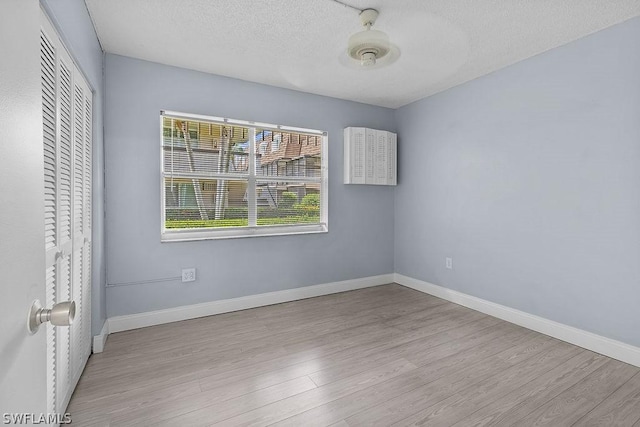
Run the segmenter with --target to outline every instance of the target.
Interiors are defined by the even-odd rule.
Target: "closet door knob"
[[[49,322],[56,326],[68,326],[72,324],[76,313],[76,303],[73,301],[68,301],[55,304],[51,309],[44,309],[39,300],[35,300],[32,305],[29,311],[27,326],[30,334],[34,334],[38,331],[39,327],[42,323]]]

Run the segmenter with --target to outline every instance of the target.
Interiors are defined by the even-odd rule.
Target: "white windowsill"
[[[221,229],[201,229],[163,230],[161,234],[161,242],[179,242],[205,240],[228,239],[253,237],[276,236],[324,233],[328,233],[328,228],[327,224],[309,224],[307,225],[286,225],[268,226],[246,227],[232,227]]]

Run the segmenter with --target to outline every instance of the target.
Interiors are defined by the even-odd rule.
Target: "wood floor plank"
[[[322,364],[333,363],[343,355],[351,356],[370,347],[378,347],[387,342],[384,329],[377,328],[366,334],[362,330],[356,331],[361,333],[355,337],[349,335],[341,339],[337,337],[325,344],[313,343],[312,350],[295,351],[288,349],[282,353],[276,353],[282,357],[272,358],[270,353],[263,354],[263,359],[254,363],[242,363],[242,359],[235,358],[232,364],[223,362],[213,366],[208,362],[196,365],[192,359],[185,373],[180,373],[183,368],[173,369],[165,374],[158,375],[154,370],[149,373],[148,378],[135,377],[135,381],[125,378],[128,382],[124,385],[108,383],[102,383],[102,398],[111,391],[121,400],[121,396],[135,394],[137,388],[143,396],[148,389],[163,389],[173,383],[189,381],[200,378],[201,387],[206,390],[208,383],[220,384],[245,378],[279,369],[297,369],[296,364],[306,364],[310,361],[315,367]],[[74,398],[74,402],[84,402],[96,393],[87,392],[87,387],[80,387]],[[114,370],[119,369],[116,363],[109,367]],[[319,358],[323,359],[316,362],[312,361]],[[85,380],[84,376],[81,382]]]
[[[454,340],[435,346],[428,340],[416,340],[390,347],[379,347],[370,352],[361,352],[344,363],[325,368],[309,375],[312,380],[319,386],[327,384],[347,376],[353,375],[361,371],[367,370],[376,365],[386,363],[387,359],[404,358],[418,366],[431,362],[437,358],[444,358],[467,349],[473,348],[474,354],[479,355],[485,348],[490,351],[497,352],[496,347],[492,340],[506,335],[514,337],[519,334],[500,326],[489,330],[484,329],[474,334],[467,335],[462,339]]]
[[[454,395],[459,391],[465,388],[481,382],[510,367],[508,354],[520,354],[531,357],[535,354],[530,348],[536,348],[540,351],[544,350],[551,342],[550,338],[539,335],[533,335],[514,347],[505,339],[507,349],[498,354],[508,357],[499,357],[495,355],[470,363],[466,364],[464,368],[456,367],[450,367],[442,377],[410,392],[394,397],[379,405],[364,410],[345,419],[350,426],[388,426],[402,420],[424,408],[427,408]],[[441,371],[436,365],[418,369],[423,378],[430,380]],[[448,365],[447,361],[443,360],[444,364]]]
[[[121,393],[98,395],[91,400],[85,399],[84,401],[76,398],[71,400],[68,411],[74,415],[73,420],[76,425],[83,425],[91,422],[95,422],[109,418],[113,415],[124,412],[131,412],[144,407],[152,407],[156,405],[162,405],[183,398],[188,398],[201,393],[201,389],[197,380],[193,381],[169,385],[166,387],[152,387],[144,390],[136,389],[132,391]]]
[[[275,350],[274,343],[278,343],[282,347],[297,344],[297,348],[289,351],[299,351],[303,348],[313,348],[325,343],[332,343],[350,337],[365,335],[369,332],[375,332],[385,328],[391,332],[393,328],[387,328],[381,323],[372,318],[368,319],[359,318],[352,321],[343,321],[339,328],[328,330],[316,330],[314,335],[310,335],[308,331],[300,331],[289,333],[283,332],[280,336],[266,340],[257,344],[255,341],[247,342],[245,346],[236,346],[232,349],[212,350],[206,345],[195,352],[189,352],[176,358],[172,357],[164,358],[153,363],[143,362],[136,370],[136,365],[122,366],[117,360],[113,362],[118,368],[117,370],[105,371],[100,375],[88,374],[84,377],[84,382],[78,387],[104,387],[105,383],[127,383],[132,372],[140,373],[140,366],[149,366],[149,372],[154,378],[157,371],[165,371],[184,361],[199,364],[228,363],[229,360],[238,361],[248,354],[252,354],[256,359],[271,357]],[[152,354],[163,353],[155,348]]]
[[[289,327],[279,335],[263,337],[263,331],[259,330],[255,333],[262,339],[256,341],[255,337],[240,335],[231,340],[227,339],[215,340],[204,340],[189,347],[184,341],[184,336],[194,336],[193,330],[187,333],[181,333],[178,340],[170,340],[169,342],[179,341],[180,346],[171,350],[167,351],[167,343],[164,344],[162,353],[153,348],[141,354],[145,357],[137,358],[117,358],[118,370],[119,375],[125,377],[132,371],[139,371],[140,367],[145,364],[157,368],[159,363],[168,364],[179,363],[181,359],[191,358],[205,353],[210,361],[215,354],[224,359],[233,357],[233,352],[243,352],[250,348],[258,348],[268,346],[273,342],[278,342],[284,345],[297,342],[302,346],[309,337],[308,329],[296,331],[294,327]],[[336,318],[331,319],[331,330],[324,325],[324,330],[320,328],[321,325],[312,325],[308,327],[316,331],[316,336],[323,334],[327,335],[339,331],[378,321],[383,314],[368,311],[368,318],[361,309],[357,316],[352,316],[348,319]],[[96,363],[90,363],[86,369],[85,380],[80,386],[88,386],[91,382],[103,384],[105,377],[109,381],[114,380],[113,370],[105,360],[100,363],[101,368],[96,368]],[[414,304],[410,303],[396,304],[390,307],[394,311],[401,312]],[[412,310],[419,309],[423,311],[433,305],[430,298],[425,305],[420,305]],[[98,355],[97,360],[106,359],[103,355]],[[458,307],[451,304],[446,304],[450,308]],[[443,305],[439,299],[437,305]],[[459,311],[456,315],[462,315]],[[442,315],[442,319],[448,318]],[[110,354],[109,350],[104,354]]]
[[[510,355],[508,358],[514,365],[482,381],[465,388],[448,398],[418,412],[397,423],[396,426],[441,425],[451,426],[488,403],[509,393],[569,359],[579,351],[574,347],[564,343],[554,342],[546,350],[540,351],[549,342],[536,346],[532,346],[521,352]]]
[[[574,423],[600,403],[638,372],[638,369],[624,363],[609,359],[605,364],[570,388],[560,394],[553,399],[516,422],[514,425],[527,426],[555,426],[570,425]]]
[[[399,358],[406,353],[416,350],[415,342],[410,342],[405,344],[387,348],[386,346],[376,348],[369,352],[364,348],[360,347],[358,352],[346,353],[344,358],[335,356],[318,361],[313,360],[257,375],[250,375],[252,371],[246,369],[241,372],[236,372],[232,375],[207,377],[200,380],[200,387],[203,392],[217,389],[217,395],[206,393],[207,397],[197,396],[193,398],[187,393],[177,396],[166,392],[156,393],[151,390],[147,393],[139,393],[143,396],[150,394],[154,396],[153,402],[146,399],[141,402],[130,392],[119,394],[111,399],[103,399],[90,405],[85,405],[85,410],[90,410],[99,405],[106,403],[119,406],[118,413],[125,411],[142,414],[147,411],[152,411],[156,408],[161,410],[167,399],[172,399],[172,404],[184,400],[187,408],[192,408],[194,401],[201,402],[203,398],[214,398],[218,400],[225,400],[231,397],[239,396],[258,389],[263,388],[305,375],[309,375],[317,385],[322,385],[371,369]],[[503,337],[507,324],[485,332],[489,338]],[[151,407],[142,411],[141,407]],[[370,356],[371,360],[362,362]],[[168,395],[163,398],[158,395]],[[200,390],[190,394],[197,394]]]
[[[226,402],[234,399],[243,401],[256,399],[251,397],[252,392],[258,395],[266,393],[270,396],[275,396],[274,390],[283,389],[288,392],[292,385],[297,386],[299,380],[302,388],[308,389],[315,388],[315,384],[304,374],[304,370],[286,369],[280,371],[256,376],[216,386],[189,396],[181,396],[168,401],[147,405],[140,405],[136,408],[120,410],[119,414],[126,412],[126,419],[138,420],[161,419],[160,414],[166,414],[169,403],[170,412],[163,417],[171,418],[212,405],[213,402]],[[314,387],[305,388],[308,384],[313,384]]]
[[[186,425],[190,426],[203,425],[209,425],[213,422],[246,413],[252,410],[286,398],[292,396],[298,396],[317,387],[308,377],[301,377],[230,399],[220,399],[213,393],[204,393],[197,396],[192,399],[168,403],[161,407],[148,408],[132,413],[127,413],[114,417],[112,422],[114,426],[144,425],[153,426],[167,426]]]
[[[298,365],[303,365],[307,375],[324,369],[340,369],[341,364],[383,353],[387,349],[405,345],[410,348],[415,345],[420,345],[422,349],[426,349],[485,330],[497,324],[489,319],[483,319],[482,321],[472,324],[464,323],[459,326],[455,320],[445,320],[450,329],[433,335],[432,338],[423,342],[393,339],[380,334],[367,336],[363,335],[354,338],[350,337],[342,341],[337,341],[314,347],[310,350],[291,347],[286,347],[289,355],[268,362],[247,366],[233,370],[226,370],[214,376],[206,377],[201,380],[201,387],[205,390],[209,387],[207,383],[218,383],[230,380],[234,381],[255,374],[269,371],[276,367],[293,370],[301,369]],[[425,328],[431,327],[427,322]],[[303,357],[308,353],[309,357]]]
[[[443,343],[430,351],[426,352],[431,358],[430,363],[425,356],[420,359],[426,364],[420,370],[419,375],[413,374],[390,380],[371,389],[365,389],[299,414],[274,425],[285,426],[318,426],[327,425],[360,412],[369,408],[373,408],[389,400],[389,396],[398,396],[450,374],[460,369],[461,365],[448,363],[451,358],[450,349],[456,349],[460,352],[466,352],[458,347],[456,342]],[[481,352],[473,352],[471,357],[463,358],[469,363],[473,363],[500,352],[529,337],[521,331],[512,330],[508,332],[497,328],[491,331],[484,330],[485,346],[493,350],[489,353]],[[462,342],[467,341],[465,337],[455,340]]]
[[[606,427],[627,426],[631,426],[640,420],[640,373],[638,373],[629,380],[582,418],[573,425],[577,427],[598,426]]]
[[[255,425],[306,426],[389,425],[399,422],[465,426],[530,424],[622,425],[639,424],[638,392],[640,370],[500,320],[396,284],[392,284],[112,334],[102,354],[92,355],[68,408],[76,426],[128,426]]]
[[[368,298],[368,303],[364,309],[361,299],[374,292],[370,291],[356,299],[345,295],[342,299],[324,301],[328,298],[337,298],[332,295],[237,312],[218,315],[215,322],[205,321],[201,318],[113,334],[109,338],[110,342],[108,350],[98,355],[100,359],[118,358],[121,364],[124,359],[142,357],[148,361],[149,350],[153,350],[155,346],[160,345],[166,350],[177,350],[194,345],[202,346],[205,342],[212,341],[227,346],[239,343],[247,344],[249,340],[260,338],[264,339],[281,333],[290,334],[298,327],[312,327],[311,323],[336,322],[336,318],[346,315],[351,321],[369,314],[377,314],[385,308],[393,310],[414,310],[443,304],[443,301],[436,298],[407,300],[406,292],[397,292],[401,289],[391,287],[375,291],[385,298]],[[287,321],[288,316],[294,316],[297,322],[292,325]],[[274,317],[271,322],[272,330],[266,327],[270,317]],[[237,322],[238,316],[245,316],[243,322]],[[177,330],[183,331],[180,335],[176,335]],[[253,327],[247,328],[249,322]],[[296,307],[294,312],[290,307]],[[256,312],[264,314],[257,316]]]
[[[347,422],[343,419],[363,410],[385,402],[392,396],[401,395],[416,389],[425,384],[429,381],[413,372],[409,372],[391,379],[373,387],[366,388],[329,402],[298,413],[272,424],[273,427],[296,427],[300,426],[311,427],[327,426],[339,421]]]
[[[262,325],[257,325],[254,331],[253,326],[249,327],[249,332],[230,334],[230,336],[215,337],[206,332],[195,334],[191,331],[182,334],[181,338],[172,340],[168,343],[159,343],[164,351],[160,353],[154,350],[158,347],[137,348],[139,354],[135,357],[117,357],[117,361],[120,367],[120,373],[125,376],[128,370],[133,370],[142,364],[154,365],[158,363],[170,363],[181,358],[197,356],[206,353],[210,357],[215,354],[221,355],[232,352],[245,350],[249,348],[256,349],[267,346],[272,342],[279,342],[283,345],[303,341],[309,337],[308,330],[315,330],[317,335],[331,334],[336,332],[370,324],[380,319],[375,312],[371,312],[366,315],[335,317],[328,320],[322,319],[307,325],[308,329],[296,327],[285,328],[276,333],[266,333]],[[110,377],[109,373],[104,367],[101,371],[93,368],[87,372],[87,376],[100,381],[101,377]],[[190,337],[188,343],[185,335]],[[106,355],[101,359],[109,359]]]
[[[370,387],[405,373],[417,369],[414,365],[405,360],[401,359],[372,370],[302,393],[296,395],[241,414],[231,418],[221,417],[216,407],[210,407],[199,410],[180,418],[180,422],[189,425],[192,420],[208,419],[211,425],[229,426],[252,425],[268,425],[289,417],[303,411],[352,393],[359,390]]]
[[[405,357],[417,366],[422,367],[423,375],[433,375],[449,368],[458,369],[473,360],[477,361],[500,352],[523,342],[535,336],[531,332],[508,324],[500,324],[486,330],[482,330],[433,348],[438,354],[438,364],[434,364],[433,351],[421,351],[418,346],[410,347]]]
[[[569,360],[508,394],[489,403],[455,425],[459,427],[475,427],[499,425],[507,425],[513,420],[520,419],[573,385],[604,364],[607,358],[595,353],[576,348],[578,354]]]
[[[426,308],[426,309],[412,311],[401,315],[394,315],[394,313],[386,314],[385,325],[394,327],[403,330],[409,330],[423,327],[428,322],[439,319],[444,315],[455,317],[468,313],[469,311],[460,306],[452,304],[443,304]]]

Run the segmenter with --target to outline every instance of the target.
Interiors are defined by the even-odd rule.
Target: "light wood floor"
[[[393,284],[294,302],[113,334],[109,338],[104,352],[91,357],[68,409],[75,425],[149,426],[246,425],[313,426],[429,425],[440,426],[502,425],[509,426],[640,426],[640,370],[632,366],[433,297]]]

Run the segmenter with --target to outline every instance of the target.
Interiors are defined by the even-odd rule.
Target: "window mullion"
[[[251,228],[257,225],[257,210],[256,177],[256,147],[255,140],[256,132],[254,127],[250,127],[249,130],[249,162],[248,160],[249,173],[247,189],[248,217],[248,224]]]

